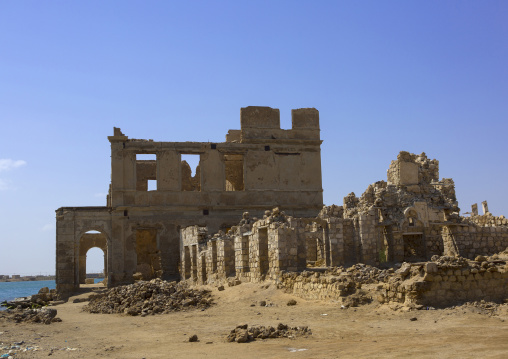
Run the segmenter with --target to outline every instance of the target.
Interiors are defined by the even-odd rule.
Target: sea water
[[[8,282],[0,282],[0,303],[4,301],[8,301],[12,300],[16,298],[29,296],[38,293],[41,288],[46,287],[50,289],[54,289],[56,287],[55,280],[47,280],[45,281],[30,281]],[[103,280],[103,278],[95,278],[95,283]],[[3,307],[0,307],[0,311]]]

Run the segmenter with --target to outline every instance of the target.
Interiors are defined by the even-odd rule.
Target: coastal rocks
[[[61,322],[61,319],[56,317],[58,311],[55,309],[44,307],[46,308],[34,309],[21,309],[23,308],[10,309],[0,312],[0,317],[9,321],[13,321],[16,323],[26,322],[31,323],[37,323],[50,324],[54,322]]]
[[[209,290],[190,289],[187,283],[166,282],[160,279],[154,279],[150,281],[139,281],[133,284],[113,288],[101,294],[90,296],[90,302],[82,308],[83,310],[90,313],[100,313],[105,314],[122,313],[133,316],[139,315],[144,316],[149,315],[166,313],[194,308],[205,310],[213,303]]]
[[[3,301],[0,305],[9,309],[27,309],[25,308],[33,309],[38,308],[49,305],[56,299],[56,293],[55,289],[49,289],[48,286],[40,289],[38,293],[30,296],[17,298],[11,301]]]
[[[267,326],[252,326],[249,328],[247,324],[239,325],[229,333],[226,339],[229,342],[244,343],[258,339],[281,338],[294,338],[297,336],[307,336],[312,334],[311,330],[307,326],[297,327],[290,327],[287,325],[279,323],[277,327]]]

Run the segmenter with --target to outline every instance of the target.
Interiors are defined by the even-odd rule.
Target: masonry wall
[[[474,224],[469,225],[464,225],[448,226],[443,230],[443,234],[445,253],[449,255],[456,254],[473,260],[477,255],[491,255],[502,251],[508,248],[508,226],[487,226],[481,227]]]
[[[419,278],[385,284],[386,296],[388,301],[436,307],[443,307],[470,301],[484,300],[488,301],[501,302],[508,297],[508,271],[506,266],[493,266],[479,269],[467,267],[438,268],[433,262],[426,266],[433,270],[423,269],[423,276]]]

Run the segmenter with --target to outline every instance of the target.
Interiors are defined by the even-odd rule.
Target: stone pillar
[[[483,201],[482,203],[483,213],[485,215],[489,212],[488,207],[487,201]]]
[[[157,172],[156,176],[157,180],[157,190],[161,190],[180,191],[181,189],[181,172],[180,155],[174,150],[164,150],[157,153],[157,167],[156,165]]]
[[[235,236],[234,244],[235,254],[235,266],[237,274],[249,272],[250,271],[249,262],[249,235],[240,234],[240,235]]]
[[[192,281],[196,282],[198,278],[197,276],[198,268],[197,257],[198,253],[198,245],[196,244],[191,246],[191,277]]]
[[[207,265],[206,260],[206,252],[200,252],[202,253],[198,253],[198,269],[197,282],[200,284],[206,284],[207,280],[206,265]]]
[[[269,245],[270,271],[274,271],[276,272],[282,270],[293,271],[297,271],[298,255],[298,251],[297,236],[296,232],[293,228],[277,227],[277,224],[271,224],[268,231]]]
[[[476,203],[471,206],[471,215],[473,216],[477,216],[478,214],[478,207],[477,203]]]
[[[79,287],[79,282],[76,277],[76,273],[77,269],[75,265],[77,261],[75,257],[75,246],[74,223],[74,213],[70,211],[57,210],[56,222],[56,289],[60,296],[64,297],[68,297],[73,291]]]
[[[128,278],[129,274],[125,273],[125,254],[127,250],[135,251],[133,243],[125,243],[128,242],[126,227],[128,223],[128,217],[124,215],[124,211],[112,212],[112,229],[110,242],[111,244],[107,251],[108,259],[108,285],[114,286],[128,283],[132,281],[132,273],[129,273],[131,278]],[[130,267],[128,265],[127,268],[136,268],[135,263],[132,263]]]
[[[79,253],[79,284],[85,284],[86,282],[86,254]]]
[[[201,168],[201,187],[203,191],[223,191],[225,187],[225,167],[223,157],[219,151],[215,150],[210,150],[205,153],[201,155],[201,160],[200,164]]]

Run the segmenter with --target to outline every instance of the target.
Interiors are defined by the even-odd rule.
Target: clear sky
[[[239,129],[239,108],[253,105],[280,108],[282,128],[291,128],[290,109],[315,106],[320,112],[324,203],[341,205],[343,197],[353,191],[359,196],[371,182],[386,180],[386,169],[401,149],[440,160],[440,176],[454,178],[461,212],[470,211],[470,205],[487,199],[491,213],[508,215],[508,1],[128,1],[97,2],[41,1],[0,1],[0,274],[55,273],[55,209],[64,206],[103,206],[110,178],[110,150],[107,138],[117,126],[131,138],[148,138],[164,141],[223,141],[228,129]],[[102,258],[92,256],[87,268],[102,270]]]

